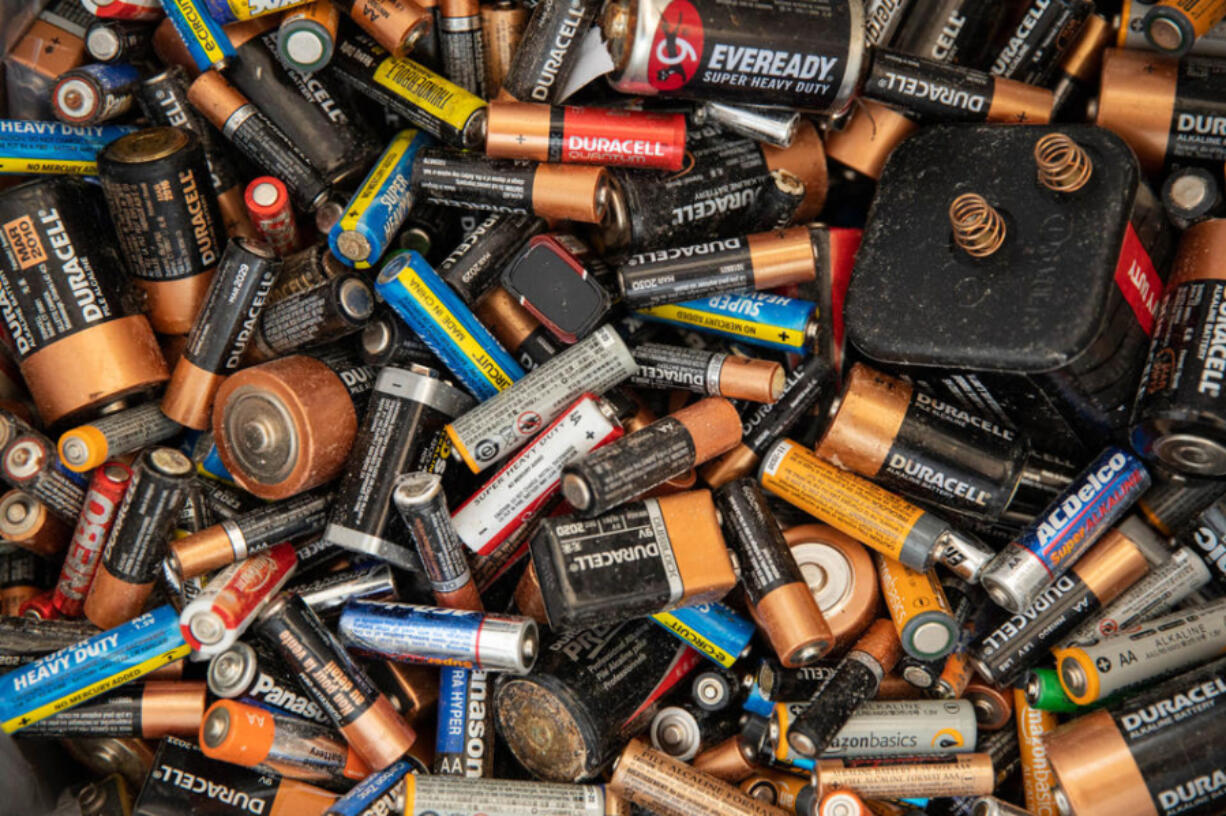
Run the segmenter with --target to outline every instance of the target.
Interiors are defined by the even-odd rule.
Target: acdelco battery
[[[1128,147],[1112,134],[1090,126],[929,127],[900,144],[883,171],[843,310],[848,339],[863,356],[951,399],[946,411],[968,409],[1031,433],[1039,449],[1081,462],[1127,426],[1134,385],[1140,376],[1160,294],[1169,244],[1164,221]],[[977,195],[997,227],[994,252],[968,251],[951,238],[952,206],[963,192]],[[1059,139],[1061,158],[1053,166],[1045,149]]]

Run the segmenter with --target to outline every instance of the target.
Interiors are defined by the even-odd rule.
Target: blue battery
[[[220,70],[237,53],[221,26],[208,11],[203,0],[159,0],[168,18],[187,48],[198,70],[202,72],[214,68]]]
[[[656,613],[651,616],[652,621],[664,628],[714,662],[725,667],[731,667],[736,660],[745,653],[756,630],[753,622],[721,603],[707,603],[677,608],[664,612]]]
[[[78,126],[52,121],[33,121],[0,119],[0,174],[52,174],[97,175],[96,155],[106,146],[122,136],[137,131],[136,127],[125,125]]]
[[[444,667],[440,673],[438,696],[438,712],[433,772],[442,775],[474,777],[492,776],[493,740],[492,708],[489,700],[492,683],[487,673],[454,667]]]
[[[524,376],[524,370],[479,321],[464,302],[446,284],[419,252],[412,250],[394,255],[384,266],[375,283],[376,292],[384,299],[472,394],[482,401],[493,396]]]
[[[169,604],[0,676],[0,727],[8,734],[147,674],[186,656],[190,650],[181,633],[178,613]]]
[[[759,346],[803,355],[813,350],[817,337],[818,308],[816,303],[765,292],[753,292],[742,294],[723,294],[708,298],[661,305],[636,311],[637,315],[649,320],[711,334]]]
[[[372,806],[382,798],[394,793],[396,787],[408,774],[417,772],[408,761],[400,759],[383,769],[370,774],[330,806],[324,816],[364,816]],[[383,812],[391,814],[396,812],[391,796]]]
[[[413,198],[410,194],[410,177],[415,159],[420,149],[434,143],[429,133],[407,128],[397,134],[366,177],[338,221],[329,232],[329,246],[334,256],[349,265],[359,269],[367,269],[379,260],[402,225],[413,204]]]

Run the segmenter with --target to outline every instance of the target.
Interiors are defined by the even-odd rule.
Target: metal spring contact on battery
[[[973,193],[965,193],[956,197],[949,207],[949,215],[955,243],[970,255],[977,258],[983,258],[992,255],[1003,245],[1006,235],[1006,225],[1000,214],[980,195]]]
[[[1067,135],[1060,133],[1050,133],[1039,139],[1035,146],[1034,154],[1040,183],[1055,192],[1070,193],[1080,189],[1088,182],[1093,172],[1093,165],[1086,151]]]

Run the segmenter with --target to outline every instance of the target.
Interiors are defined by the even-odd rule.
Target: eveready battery
[[[182,430],[182,426],[162,414],[156,402],[142,405],[109,414],[86,424],[69,429],[59,436],[57,447],[60,458],[66,468],[77,473],[86,473],[96,468],[108,459],[132,452],[175,436]]]
[[[126,125],[79,126],[53,122],[35,122],[18,120],[0,119],[0,135],[3,145],[0,149],[0,174],[97,175],[96,155],[107,145],[119,138],[135,131],[134,127]]]
[[[359,269],[367,269],[377,263],[402,225],[413,203],[410,187],[410,178],[417,153],[434,141],[428,134],[411,129],[402,131],[396,135],[367,175],[339,221],[333,226],[328,235],[329,245],[335,255]]]
[[[171,24],[189,53],[197,71],[206,71],[212,68],[222,69],[235,57],[235,50],[221,26],[210,14],[206,0],[166,0],[161,4]]]
[[[85,600],[118,509],[131,480],[131,469],[120,462],[106,462],[97,467],[92,476],[52,599],[55,608],[64,616],[77,617],[83,613]]]
[[[180,616],[180,624],[185,639],[193,649],[192,660],[205,660],[217,655],[229,648],[246,630],[292,575],[298,563],[293,544],[285,542],[231,565],[211,577],[204,590],[185,607]]]
[[[865,64],[864,3],[853,0],[822,0],[799,6],[771,2],[751,10],[736,10],[708,0],[681,5],[655,0],[619,0],[605,7],[600,24],[615,65],[609,81],[621,93],[651,96],[662,94],[799,109],[819,113],[835,113],[844,109],[857,89]]]
[[[730,667],[748,651],[750,642],[756,630],[753,622],[722,603],[712,602],[677,607],[665,612],[657,612],[650,616],[651,620],[714,662],[725,667]]]
[[[352,650],[397,661],[523,674],[531,670],[539,652],[539,637],[536,623],[529,618],[406,604],[352,601],[344,607],[337,625],[341,638]]]
[[[8,734],[184,657],[189,650],[179,631],[177,613],[169,606],[163,606],[109,630],[35,661],[0,678],[0,727]]]
[[[817,303],[764,292],[754,292],[747,294],[722,294],[708,299],[692,300],[640,309],[634,314],[646,319],[768,348],[803,355],[808,353],[816,346],[818,330]]]
[[[439,689],[438,723],[433,772],[438,775],[457,776],[470,779],[492,777],[494,772],[494,729],[492,697],[492,679],[486,672],[454,667],[446,667],[440,670]]]
[[[383,267],[375,283],[376,290],[443,361],[462,384],[478,399],[487,400],[524,376],[524,371],[437,274],[420,253],[412,250],[397,255]]]

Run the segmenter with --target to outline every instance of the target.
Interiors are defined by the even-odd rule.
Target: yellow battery
[[[1021,759],[1026,809],[1036,816],[1058,816],[1058,811],[1052,791],[1055,781],[1053,772],[1047,757],[1046,747],[1042,738],[1056,728],[1058,721],[1055,713],[1032,708],[1027,702],[1024,689],[1013,689],[1014,705]]]
[[[924,660],[934,660],[948,655],[956,644],[959,633],[958,623],[934,570],[920,571],[911,569],[892,558],[875,553],[874,558],[876,564],[883,597],[896,628],[903,648],[909,655]]]

